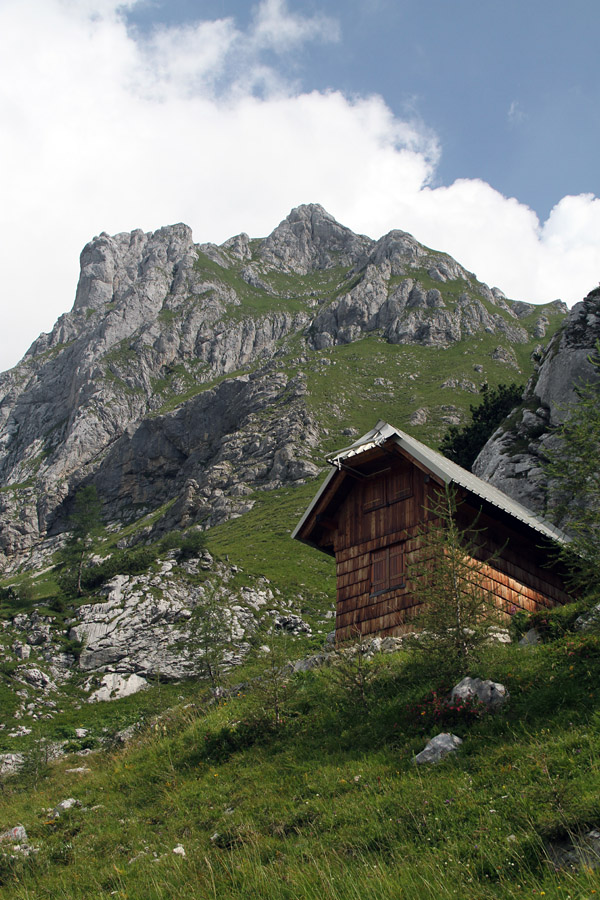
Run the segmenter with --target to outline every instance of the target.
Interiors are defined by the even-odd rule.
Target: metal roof
[[[389,442],[394,443],[423,465],[434,475],[447,484],[456,484],[485,501],[500,509],[554,542],[567,543],[570,539],[563,532],[510,497],[506,494],[412,437],[380,419],[373,428],[350,446],[339,451],[328,460],[335,468],[328,476],[291,536],[295,538],[330,483],[345,462],[352,458]]]

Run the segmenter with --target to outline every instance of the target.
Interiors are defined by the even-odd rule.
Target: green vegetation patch
[[[254,508],[240,517],[206,531],[206,545],[210,552],[239,566],[249,575],[264,576],[273,582],[284,596],[298,595],[316,598],[322,609],[335,600],[335,564],[333,559],[291,539],[291,534],[316,492],[321,478],[303,485],[271,491],[256,492],[253,496]]]
[[[598,874],[591,867],[557,868],[550,863],[552,843],[571,840],[595,827],[600,819],[599,656],[598,638],[587,637],[532,648],[492,647],[474,674],[499,680],[509,687],[512,699],[504,712],[452,720],[452,731],[463,738],[461,750],[436,766],[416,767],[411,761],[430,736],[448,727],[448,721],[419,711],[430,706],[432,691],[447,688],[406,652],[368,662],[369,677],[360,707],[350,677],[331,668],[295,676],[282,699],[280,722],[274,723],[272,697],[263,683],[247,684],[215,705],[202,689],[182,690],[182,704],[146,723],[140,736],[123,749],[93,753],[84,759],[87,775],[67,772],[82,763],[79,756],[35,767],[4,785],[3,815],[8,827],[22,822],[38,853],[29,858],[5,858],[0,873],[0,898],[41,900],[133,897],[137,900],[227,898],[366,900],[514,900],[518,897],[593,898],[598,890]],[[95,738],[103,732],[99,719],[128,721],[135,703],[147,705],[153,692],[81,711],[81,718],[61,724],[63,736],[71,740],[74,725],[90,725]],[[81,804],[53,820],[45,811],[71,795]]]

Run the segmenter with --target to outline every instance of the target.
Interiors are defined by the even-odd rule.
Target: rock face
[[[64,531],[75,492],[84,483],[95,482],[103,499],[105,520],[124,522],[171,501],[165,529],[197,523],[206,528],[249,509],[253,491],[302,482],[318,471],[311,457],[322,433],[307,399],[307,377],[300,364],[325,348],[348,344],[374,332],[385,342],[443,348],[477,334],[497,336],[504,361],[514,364],[512,345],[532,341],[540,323],[528,304],[509,302],[498,289],[490,290],[451,258],[423,247],[409,234],[395,230],[377,241],[351,232],[316,204],[296,208],[265,240],[251,240],[243,233],[221,244],[194,245],[189,227],[180,224],[145,233],[100,234],[83,249],[75,303],[48,334],[40,335],[19,365],[0,376],[0,561],[8,569],[25,551]],[[544,306],[545,321],[560,310]],[[297,365],[290,371],[295,347]],[[472,381],[464,390],[478,390]]]
[[[18,614],[0,628],[0,658],[14,660],[15,645],[25,646],[30,637],[44,629],[46,639],[32,648],[32,661],[15,665],[13,675],[18,701],[14,714],[2,711],[0,726],[12,739],[30,734],[32,721],[51,718],[65,701],[65,690],[74,697],[79,690],[80,702],[112,701],[145,689],[152,682],[177,681],[205,673],[204,658],[207,649],[201,626],[208,606],[218,609],[220,642],[216,652],[221,671],[242,663],[250,649],[255,635],[284,631],[291,635],[311,635],[311,627],[297,614],[295,600],[282,594],[264,578],[243,574],[238,567],[215,561],[205,549],[200,557],[180,558],[181,551],[174,550],[155,562],[154,571],[143,575],[117,575],[98,589],[93,601],[77,606],[66,634],[60,621],[34,612]],[[21,753],[0,754],[0,775],[15,772],[23,762]],[[78,737],[85,737],[86,729],[79,729]],[[27,725],[14,723],[14,719],[26,721]],[[319,624],[326,625],[327,614]]]
[[[575,388],[578,383],[597,380],[597,376],[588,358],[600,336],[600,289],[595,289],[581,302],[572,308],[563,326],[550,342],[540,361],[538,369],[527,385],[522,405],[508,417],[509,426],[501,426],[485,445],[472,467],[475,474],[499,488],[534,511],[543,512],[545,507],[546,481],[540,464],[545,448],[553,446],[552,427],[565,420],[570,405],[577,402]]]

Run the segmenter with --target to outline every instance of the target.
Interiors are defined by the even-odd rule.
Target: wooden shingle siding
[[[386,550],[394,546],[403,546],[404,566],[409,567],[416,559],[424,523],[427,519],[426,508],[434,509],[438,484],[415,466],[409,479],[403,466],[399,477],[392,464],[387,475],[381,478],[356,483],[337,511],[338,528],[334,542],[337,570],[336,638],[343,641],[359,634],[399,634],[408,629],[412,618],[418,613],[420,603],[410,585],[380,592],[386,573]],[[461,513],[461,525],[468,525],[476,519],[475,532],[480,535],[481,561],[497,554],[492,564],[483,566],[483,588],[491,593],[497,606],[507,617],[519,610],[530,612],[566,601],[568,597],[558,576],[536,562],[543,555],[538,547],[523,555],[523,537],[477,510],[465,508]],[[420,563],[427,563],[422,551]],[[391,486],[384,487],[386,477]],[[373,574],[374,559],[377,568]],[[398,496],[403,499],[389,499]]]

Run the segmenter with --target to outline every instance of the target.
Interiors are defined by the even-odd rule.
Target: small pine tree
[[[220,600],[218,588],[207,581],[204,586],[204,602],[195,609],[190,624],[190,645],[199,656],[199,670],[201,675],[209,680],[214,692],[221,686],[224,670],[225,655],[231,643],[231,633],[230,620],[228,616],[229,611],[224,609]]]
[[[364,713],[368,712],[372,699],[372,686],[383,667],[383,657],[380,653],[375,659],[371,646],[371,640],[363,638],[357,627],[350,640],[338,646],[333,659],[334,664],[331,670],[331,680],[341,689],[341,693],[354,710],[359,709]]]
[[[289,660],[289,641],[286,635],[271,636],[266,646],[268,649],[260,675],[252,683],[251,702],[255,717],[278,727],[284,722],[289,709],[290,702],[296,691],[296,685]]]
[[[422,605],[414,623],[418,630],[413,645],[439,673],[445,675],[466,674],[482,646],[489,638],[489,627],[501,623],[501,615],[495,604],[494,595],[484,587],[487,565],[493,562],[497,555],[491,555],[484,561],[477,558],[480,553],[479,531],[476,522],[467,528],[462,528],[457,519],[459,504],[453,485],[443,485],[426,524],[422,526],[417,539],[418,548],[413,562],[408,565],[408,581]]]

